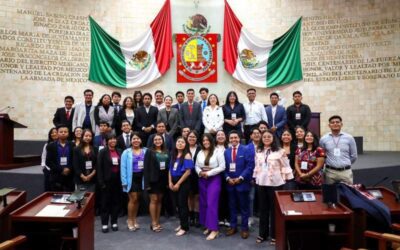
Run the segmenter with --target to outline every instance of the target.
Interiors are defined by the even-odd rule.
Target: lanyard
[[[335,148],[339,148],[338,147],[341,137],[341,135],[339,135],[339,137],[337,141],[335,141],[333,134],[332,136],[332,140],[335,146]]]
[[[265,156],[265,163],[267,163],[268,158],[270,154],[270,149],[267,149]]]
[[[61,147],[61,157],[66,157],[67,145],[66,143],[64,147],[60,144],[59,144]]]

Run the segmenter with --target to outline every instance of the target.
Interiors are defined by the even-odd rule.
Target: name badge
[[[236,170],[236,163],[230,163],[229,170],[231,172],[235,172]]]
[[[178,164],[179,163],[175,162],[173,167],[173,171],[176,171],[178,166]]]
[[[334,156],[340,157],[341,155],[341,153],[340,148],[334,148]]]
[[[301,170],[307,170],[308,168],[308,162],[306,161],[302,161],[301,164]]]
[[[164,162],[160,162],[160,170],[165,170],[166,168],[166,163]]]
[[[263,170],[266,170],[264,171],[268,170],[268,164],[264,162],[262,166]]]
[[[63,166],[67,165],[67,157],[60,157],[60,165]]]
[[[144,162],[142,161],[138,161],[138,167],[139,169],[143,169],[144,167]]]
[[[105,147],[103,146],[99,146],[99,151],[103,149]]]
[[[118,165],[118,158],[116,157],[112,157],[112,164],[114,165]]]
[[[88,170],[92,169],[92,161],[87,161],[86,160],[85,165],[86,170]]]
[[[231,115],[232,119],[236,119],[237,118],[237,114],[236,113],[232,113]]]
[[[296,113],[295,115],[295,119],[298,120],[302,119],[301,118],[301,113]]]

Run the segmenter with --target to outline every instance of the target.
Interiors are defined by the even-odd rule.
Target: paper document
[[[41,210],[41,211],[36,214],[36,216],[49,217],[63,217],[71,210],[67,209],[64,209],[67,207],[64,205],[48,205]]]

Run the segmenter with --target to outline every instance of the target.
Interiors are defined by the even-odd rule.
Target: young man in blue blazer
[[[249,194],[251,187],[251,182],[254,165],[254,157],[248,153],[247,147],[244,145],[240,145],[240,137],[237,131],[234,130],[229,133],[229,141],[232,146],[225,150],[225,162],[226,166],[225,171],[225,179],[228,183],[227,188],[229,198],[230,218],[230,227],[226,233],[227,236],[234,235],[237,231],[237,208],[239,208],[241,216],[241,236],[243,239],[247,239],[249,235],[248,225],[249,211],[250,204],[249,203]]]

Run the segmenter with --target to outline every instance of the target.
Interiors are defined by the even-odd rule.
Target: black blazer
[[[158,182],[160,178],[160,165],[156,157],[156,153],[153,150],[149,149],[147,149],[144,158],[144,168],[143,172],[144,180],[144,189],[146,189],[150,188],[150,184],[156,182]],[[166,163],[166,169],[168,169],[169,163],[169,159]]]
[[[97,173],[96,172],[97,178],[97,180],[100,187],[101,188],[105,186],[110,182],[111,176],[111,169],[113,165],[112,160],[110,156],[110,151],[108,147],[104,148],[98,152],[97,163],[97,169],[96,167]],[[116,148],[117,154],[121,157],[122,153],[120,149]],[[120,159],[119,161],[119,166],[120,164]]]
[[[148,127],[152,125],[153,125],[155,129],[157,121],[158,110],[156,107],[152,106],[151,105],[148,113],[147,113],[145,108],[143,105],[135,110],[135,121],[134,119],[136,129],[141,132],[143,127]]]
[[[72,123],[75,110],[73,107],[71,110],[70,116],[68,120],[66,118],[66,114],[65,107],[61,107],[63,108],[57,108],[57,109],[54,115],[53,122],[54,126],[56,127],[62,124],[67,126],[69,130],[69,133],[72,134]]]
[[[122,151],[123,151],[127,148],[125,142],[125,135],[123,132],[121,135],[117,137],[117,145],[116,147],[120,149]],[[130,135],[130,141],[132,138],[132,132]]]
[[[53,183],[63,183],[71,188],[72,188],[73,184],[73,176],[74,176],[72,164],[73,160],[73,156],[74,144],[68,140],[65,145],[69,147],[68,161],[66,166],[61,166],[59,163],[58,146],[57,141],[48,144],[46,148],[47,153],[46,158],[46,164],[50,169],[50,182]],[[71,172],[68,176],[64,176],[63,177],[62,172],[64,168],[68,168],[72,171]]]
[[[92,171],[96,170],[97,157],[98,151],[96,147],[92,147],[92,150],[89,156],[87,157],[84,153],[80,147],[75,147],[73,155],[73,165],[75,176],[75,181],[78,185],[83,183],[80,177],[81,174],[83,173],[85,176],[90,174]],[[89,160],[93,161],[92,162],[92,169],[90,170],[86,170],[86,161],[88,161]],[[94,183],[96,178],[92,178],[90,182],[90,183]]]

